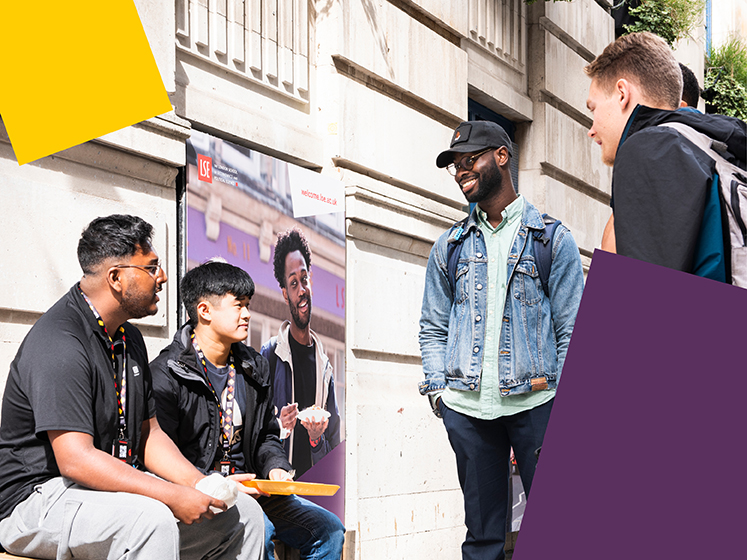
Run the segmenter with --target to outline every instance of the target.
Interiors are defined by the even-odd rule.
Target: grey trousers
[[[58,477],[36,487],[34,493],[14,509],[10,516],[0,521],[0,543],[9,553],[37,558],[55,560],[180,560],[262,560],[264,550],[264,520],[262,511],[255,499],[240,493],[235,507],[200,523],[189,525],[179,522],[165,504],[150,498],[133,494],[95,491],[78,485],[67,479]]]

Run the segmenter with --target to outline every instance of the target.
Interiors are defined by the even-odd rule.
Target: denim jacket
[[[526,200],[519,229],[509,253],[506,298],[499,340],[498,364],[499,368],[499,387],[503,397],[532,391],[555,388],[560,377],[583,289],[583,272],[578,248],[569,230],[561,224],[557,229],[553,240],[551,273],[549,279],[549,298],[543,291],[535,262],[532,231],[545,227],[539,211]],[[453,228],[440,236],[431,251],[427,265],[419,337],[425,380],[419,384],[421,395],[441,391],[446,387],[459,390],[479,390],[482,370],[488,283],[486,244],[477,223],[475,208],[464,226],[464,239],[456,273],[455,296],[452,292],[447,271],[447,244],[455,241]]]

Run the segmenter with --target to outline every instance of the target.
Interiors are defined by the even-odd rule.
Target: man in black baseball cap
[[[436,415],[442,418],[457,461],[459,479],[464,498],[467,535],[462,547],[463,560],[503,559],[508,506],[509,458],[512,447],[526,494],[530,491],[537,460],[536,451],[542,443],[582,292],[583,276],[579,251],[568,229],[558,222],[546,227],[539,210],[515,192],[510,172],[511,142],[505,130],[491,121],[462,122],[453,133],[450,148],[437,156],[436,166],[450,170],[468,202],[477,203],[469,216],[441,235],[431,251],[427,266],[419,336],[425,380],[420,383],[420,393],[428,396]]]

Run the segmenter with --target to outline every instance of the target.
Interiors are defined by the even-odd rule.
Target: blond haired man
[[[587,105],[594,119],[588,134],[601,148],[602,162],[613,167],[612,202],[614,217],[606,229],[602,249],[616,249],[616,253],[725,282],[728,268],[721,231],[721,209],[715,183],[713,160],[672,128],[658,125],[669,123],[683,123],[725,144],[729,157],[744,169],[747,133],[744,123],[735,118],[676,110],[680,105],[682,90],[682,74],[671,50],[662,39],[650,33],[635,33],[621,37],[607,47],[585,70],[591,81]]]

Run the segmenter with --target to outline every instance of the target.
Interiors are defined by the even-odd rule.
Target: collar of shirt
[[[501,214],[502,218],[501,222],[495,227],[492,226],[488,220],[487,214],[477,204],[477,217],[478,225],[485,228],[492,233],[496,233],[522,216],[524,207],[524,198],[519,194],[514,201],[504,208]]]

